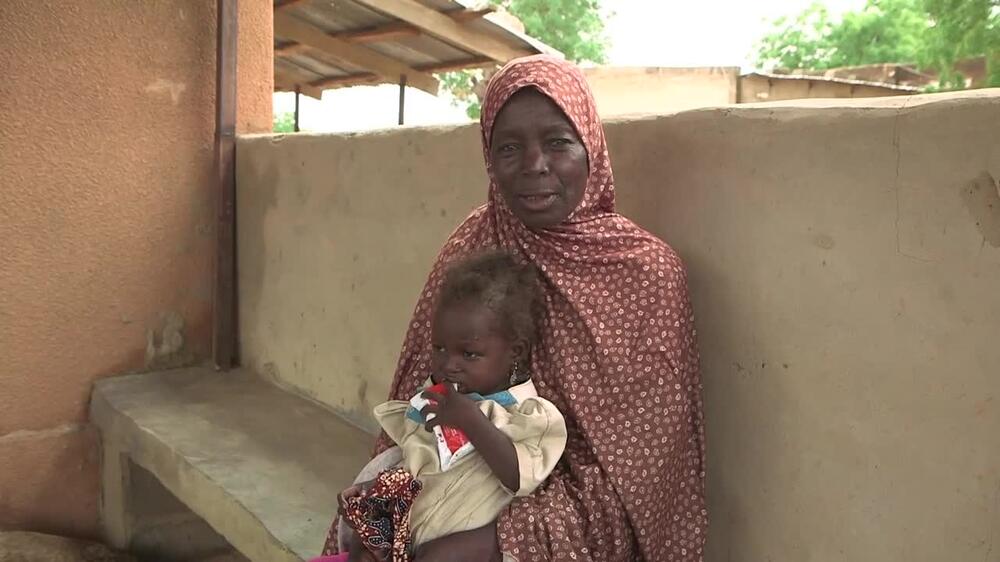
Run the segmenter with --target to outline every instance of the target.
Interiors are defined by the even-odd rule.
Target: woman
[[[591,93],[580,71],[569,63],[546,55],[513,60],[495,75],[488,86],[481,117],[483,147],[490,184],[487,204],[475,211],[448,240],[434,266],[410,324],[389,399],[405,400],[416,393],[429,374],[431,295],[436,294],[446,264],[473,251],[499,247],[518,254],[538,265],[545,279],[547,317],[531,368],[540,395],[553,402],[565,416],[569,435],[564,456],[548,480],[533,495],[514,501],[492,526],[435,540],[418,551],[418,560],[428,562],[515,559],[519,561],[689,561],[702,559],[707,521],[704,498],[704,442],[700,378],[692,312],[682,262],[666,244],[615,212],[614,182],[603,131]],[[382,438],[378,451],[390,445]]]

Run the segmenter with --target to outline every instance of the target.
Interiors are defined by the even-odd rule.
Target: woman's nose
[[[523,173],[531,175],[542,174],[549,173],[547,157],[541,146],[531,146],[529,145],[524,152],[524,158],[522,164]]]

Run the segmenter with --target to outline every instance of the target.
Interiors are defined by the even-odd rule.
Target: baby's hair
[[[474,255],[452,264],[447,271],[439,293],[437,305],[438,310],[463,302],[473,302],[483,305],[494,313],[498,319],[500,335],[512,342],[522,341],[529,350],[538,340],[538,325],[544,310],[540,279],[536,268],[532,264],[522,262],[507,252],[491,251]]]

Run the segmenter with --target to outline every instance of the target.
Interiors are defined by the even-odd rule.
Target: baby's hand
[[[359,483],[351,486],[342,491],[338,496],[338,513],[343,517],[347,500],[360,495],[372,487],[374,480],[370,480],[368,481]]]
[[[432,413],[434,418],[425,423],[426,431],[432,431],[435,426],[442,425],[456,428],[468,432],[468,428],[484,417],[476,403],[465,395],[453,390],[451,385],[445,385],[445,393],[441,394],[431,391],[426,391],[422,394],[423,398],[434,402],[424,407],[421,412],[425,419]]]

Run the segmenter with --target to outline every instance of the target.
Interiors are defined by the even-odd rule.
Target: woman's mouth
[[[538,212],[546,210],[555,202],[558,196],[556,193],[543,193],[541,194],[531,194],[519,195],[518,199],[523,207],[529,211]]]

